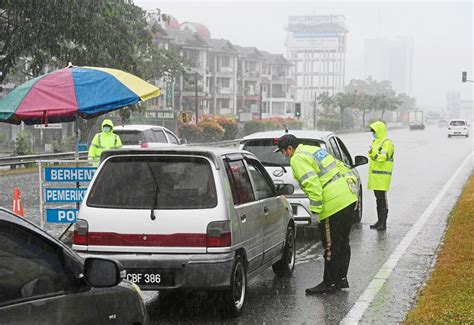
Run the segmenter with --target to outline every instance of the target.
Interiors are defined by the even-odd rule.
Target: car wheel
[[[363,199],[362,188],[359,189],[359,190],[357,206],[356,210],[354,211],[353,220],[354,223],[360,223],[362,219],[363,211]]]
[[[224,311],[231,317],[236,317],[240,315],[244,307],[246,299],[247,283],[247,276],[246,271],[243,260],[238,254],[235,258],[232,269],[230,287],[228,290],[224,291],[222,299]]]
[[[296,247],[295,232],[294,227],[288,227],[287,232],[285,246],[283,250],[282,257],[279,261],[272,265],[272,268],[275,274],[279,277],[287,276],[291,275],[294,269],[295,265],[296,251]]]

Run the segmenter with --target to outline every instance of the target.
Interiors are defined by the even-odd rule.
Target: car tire
[[[359,189],[359,190],[357,207],[353,215],[353,223],[360,223],[362,219],[363,211],[363,197],[362,188]]]
[[[226,290],[222,293],[222,300],[224,312],[231,317],[237,317],[241,314],[246,302],[247,284],[247,277],[245,265],[243,260],[241,256],[237,255],[234,260],[232,268],[231,279],[230,284],[230,288]]]
[[[272,268],[274,272],[278,277],[282,277],[291,275],[293,271],[295,266],[296,252],[296,236],[294,227],[287,227],[287,232],[286,237],[285,246],[283,250],[282,257],[279,261],[272,265]]]

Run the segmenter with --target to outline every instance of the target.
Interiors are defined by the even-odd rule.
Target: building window
[[[224,88],[230,88],[230,78],[222,78],[221,81],[221,87]]]
[[[221,66],[224,67],[230,67],[230,57],[228,56],[223,56],[221,59]]]
[[[221,102],[221,108],[224,109],[229,109],[230,107],[230,99],[222,99],[220,100]]]

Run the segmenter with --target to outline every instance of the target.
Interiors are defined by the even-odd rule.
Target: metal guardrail
[[[16,156],[0,157],[0,167],[5,166],[15,166],[27,164],[36,164],[38,160],[73,160],[75,157],[75,152],[65,152],[63,153],[56,153],[44,154],[32,155]],[[237,139],[235,140],[230,140],[218,142],[206,143],[199,143],[187,144],[190,146],[201,146],[224,147],[237,147],[242,139]],[[79,160],[86,160],[88,152],[86,151],[80,151],[79,154]]]
[[[5,166],[14,166],[26,164],[35,164],[39,160],[57,160],[55,159],[73,160],[75,157],[75,152],[65,152],[61,153],[56,153],[44,154],[32,155],[16,156],[4,157],[0,157],[0,167]],[[80,151],[79,154],[79,159],[82,160],[88,159],[87,158],[88,151]]]

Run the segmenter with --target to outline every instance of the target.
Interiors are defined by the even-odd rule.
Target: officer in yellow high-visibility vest
[[[373,190],[376,198],[377,211],[378,221],[370,226],[370,228],[379,230],[381,231],[386,229],[386,223],[388,216],[388,212],[387,191],[389,190],[393,169],[394,146],[392,141],[387,138],[387,132],[385,124],[380,121],[378,121],[371,124],[370,127],[374,138],[370,147],[368,155],[369,157],[369,166],[368,189]]]
[[[325,251],[324,256],[325,263],[323,281],[315,287],[306,289],[306,294],[316,294],[335,293],[337,289],[348,288],[347,273],[350,260],[350,254],[349,235],[355,206],[358,198],[357,193],[356,179],[353,173],[341,162],[332,157],[326,150],[317,146],[303,145],[293,134],[286,134],[278,139],[278,147],[275,152],[281,151],[284,155],[290,158],[290,163],[294,177],[310,201],[310,209],[313,214],[319,217],[320,222],[318,226]]]
[[[118,149],[122,147],[122,143],[120,137],[113,133],[113,122],[109,119],[105,119],[102,124],[102,132],[97,133],[94,137],[91,143],[88,154],[88,160],[92,162],[96,168],[99,164],[102,151],[112,149]]]

